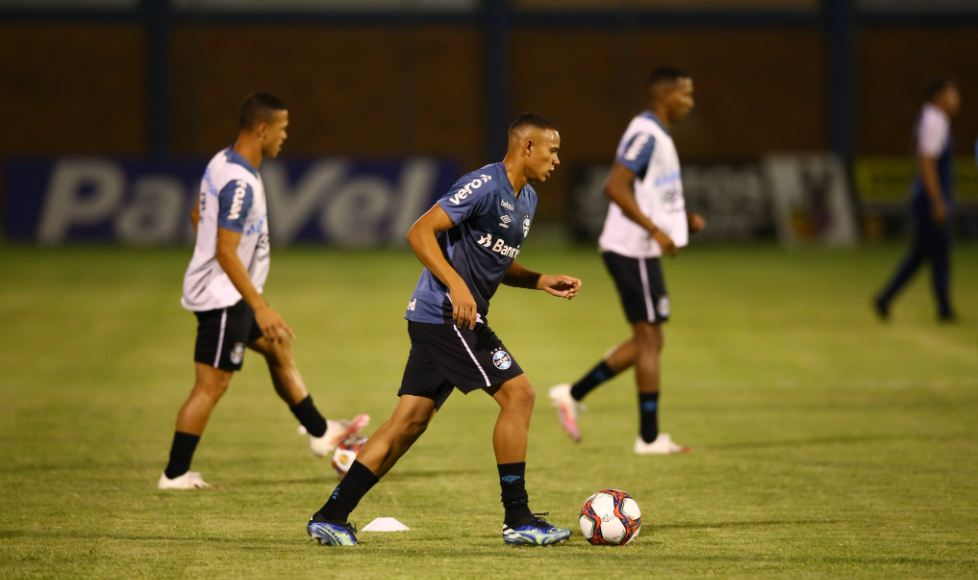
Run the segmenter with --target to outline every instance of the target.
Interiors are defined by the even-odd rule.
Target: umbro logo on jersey
[[[503,223],[507,224],[511,223],[512,219],[509,215],[502,215],[500,218]]]
[[[501,200],[501,206],[511,211],[515,209],[514,205],[510,203],[505,200]]]
[[[247,192],[246,188],[247,186],[246,182],[242,180],[237,180],[237,186],[232,203],[231,211],[228,216],[229,220],[239,219],[245,196]]]
[[[461,188],[451,197],[449,199],[453,204],[458,205],[461,201],[465,199],[472,193],[473,189],[477,189],[493,178],[489,175],[483,174],[480,177],[467,184]]]
[[[478,243],[484,247],[489,248],[492,252],[499,253],[504,256],[510,257],[515,259],[520,251],[520,247],[512,247],[505,244],[505,240],[501,238],[497,238],[494,244],[492,242],[492,234],[487,234],[484,236],[479,238]]]

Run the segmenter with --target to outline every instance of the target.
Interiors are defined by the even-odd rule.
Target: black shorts
[[[478,389],[499,385],[522,374],[522,369],[502,342],[486,324],[478,323],[475,329],[459,329],[454,323],[434,324],[408,321],[408,332],[411,339],[411,348],[398,396],[407,394],[433,399],[439,409],[455,387],[466,394]]]
[[[200,312],[195,312],[198,320],[198,326],[194,361],[227,371],[237,371],[242,368],[245,349],[249,344],[262,337],[261,329],[256,323],[253,310],[248,304],[241,300],[232,306],[227,308]]]
[[[615,282],[628,322],[639,322],[662,323],[669,319],[669,301],[659,258],[650,258],[640,259],[627,257],[611,252],[603,252],[602,256],[608,270]]]

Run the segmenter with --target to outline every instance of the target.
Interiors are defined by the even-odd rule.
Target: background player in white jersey
[[[184,278],[182,305],[197,315],[198,327],[195,353],[196,383],[179,413],[169,462],[157,485],[161,489],[189,489],[210,487],[197,472],[189,471],[192,457],[211,412],[227,388],[234,372],[242,368],[246,346],[265,356],[275,389],[309,434],[314,454],[326,457],[343,438],[361,429],[370,418],[362,414],[352,421],[326,421],[314,405],[297,368],[292,351],[293,331],[265,301],[261,293],[269,271],[269,233],[263,182],[257,170],[264,158],[277,156],[287,135],[288,113],[282,100],[266,93],[250,94],[242,107],[239,134],[234,146],[219,152],[207,165],[193,217],[196,234],[195,252]]]
[[[649,109],[632,120],[620,143],[614,165],[605,187],[605,193],[611,202],[599,245],[605,263],[616,284],[627,318],[633,329],[633,336],[610,351],[598,365],[573,385],[565,384],[552,387],[549,394],[564,429],[576,441],[581,441],[577,418],[581,400],[594,388],[630,367],[635,365],[640,408],[640,433],[633,450],[640,454],[667,454],[689,451],[671,441],[670,435],[658,431],[658,407],[660,372],[660,355],[663,345],[662,323],[669,319],[669,304],[660,263],[661,254],[675,255],[678,248],[687,245],[688,233],[700,231],[705,225],[700,215],[686,212],[678,155],[669,131],[671,125],[685,117],[694,106],[692,78],[674,67],[659,67],[648,78]]]

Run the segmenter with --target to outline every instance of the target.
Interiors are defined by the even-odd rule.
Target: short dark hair
[[[927,101],[932,101],[942,92],[948,88],[954,86],[957,84],[954,78],[949,75],[943,74],[938,75],[934,75],[927,80],[924,86],[924,99]]]
[[[517,117],[508,128],[508,132],[511,133],[523,127],[528,126],[546,130],[557,130],[555,123],[546,117],[542,115],[530,112],[525,112]]]
[[[682,78],[690,78],[690,75],[678,68],[670,66],[659,66],[651,71],[647,79],[647,86],[652,87],[663,82],[674,82]]]
[[[241,108],[240,121],[240,128],[244,130],[252,130],[257,124],[270,121],[273,112],[286,110],[285,102],[281,99],[268,93],[262,92],[256,92],[249,95],[245,100]]]

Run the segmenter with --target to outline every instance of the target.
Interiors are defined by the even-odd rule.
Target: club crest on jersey
[[[494,351],[492,359],[494,365],[497,369],[504,370],[508,370],[512,364],[512,357],[505,351],[501,349]]]
[[[473,189],[477,189],[492,179],[491,175],[483,174],[459,189],[455,194],[449,198],[449,201],[456,205],[458,205],[461,201],[465,199],[472,193]]]
[[[529,216],[524,216],[523,225],[523,232],[525,238],[526,236],[527,238],[530,227],[531,220],[530,220]]]
[[[407,309],[410,311],[415,311],[416,307],[417,299],[415,298],[409,302]]]
[[[230,354],[230,359],[231,363],[237,365],[242,363],[244,355],[244,343],[239,342],[234,344]]]

